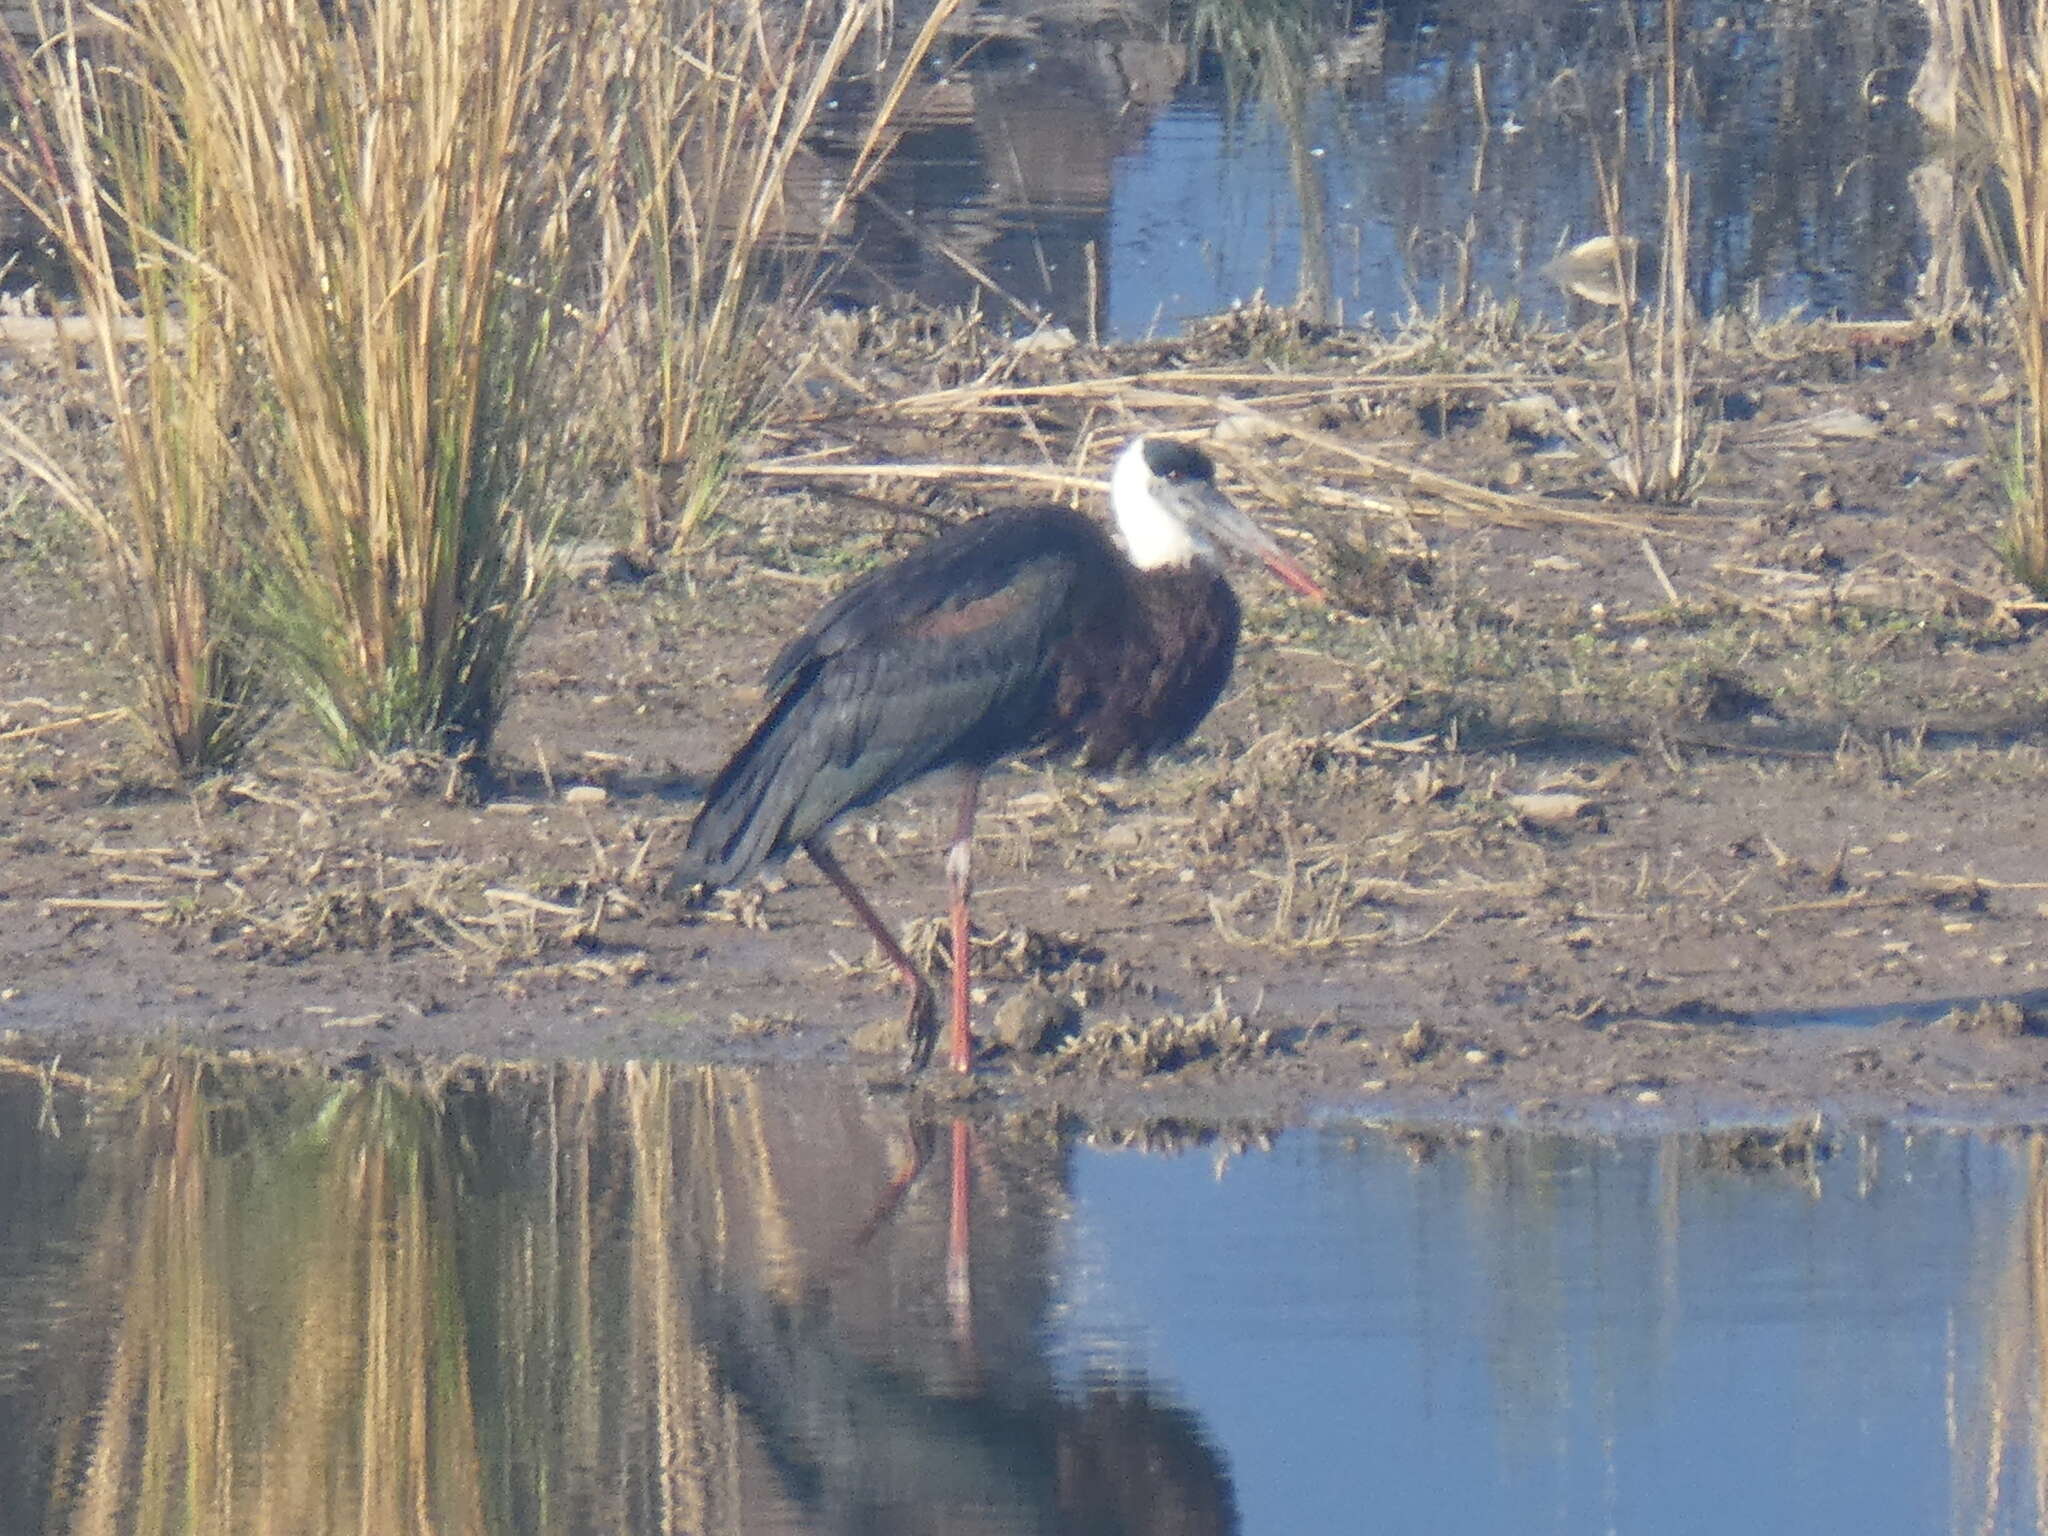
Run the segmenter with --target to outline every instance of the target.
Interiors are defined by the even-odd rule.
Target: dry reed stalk
[[[1681,161],[1681,33],[1678,0],[1665,0],[1659,101],[1663,198],[1656,301],[1647,318],[1647,357],[1644,319],[1639,310],[1637,243],[1628,235],[1624,173],[1629,151],[1624,137],[1611,160],[1593,134],[1593,169],[1611,262],[1620,382],[1612,408],[1587,410],[1584,420],[1568,412],[1564,423],[1632,499],[1673,504],[1692,502],[1704,482],[1714,446],[1703,407],[1694,399],[1695,365],[1704,340],[1689,295],[1690,178]],[[1625,137],[1629,120],[1625,88],[1616,119]]]
[[[885,27],[892,9],[887,0],[809,1],[778,9],[757,0],[632,0],[609,14],[576,109],[599,160],[602,284],[594,313],[635,472],[639,544],[649,553],[681,543],[718,506],[746,442],[789,386],[798,365],[782,353],[784,322],[811,300],[827,267],[828,240],[887,156],[893,120],[929,48],[962,0],[940,0],[908,48],[859,146],[851,172],[832,205],[799,210],[790,197],[792,174],[862,36]]]
[[[1322,322],[1335,313],[1327,192],[1311,120],[1315,85],[1314,69],[1328,42],[1315,7],[1292,0],[1195,0],[1189,18],[1191,48],[1219,55],[1234,94],[1242,92],[1255,98],[1280,126],[1287,142],[1289,175],[1300,225],[1295,291],[1290,311]]]
[[[1496,492],[1362,448],[1339,437],[1239,405],[1234,413],[1252,418],[1274,433],[1326,451],[1360,475],[1401,480],[1417,493],[1445,503],[1434,508],[1370,498],[1356,493],[1282,495],[1270,483],[1262,487],[1276,503],[1304,499],[1395,516],[1460,516],[1503,526],[1525,528],[1550,523],[1640,538],[1652,535],[1682,540],[1690,535],[1635,518],[1565,506],[1532,496]],[[847,463],[832,461],[837,449],[748,463],[742,467],[747,474],[774,479],[829,481],[862,480],[881,482],[898,480],[1038,488],[1091,496],[1103,494],[1107,484],[1098,477],[1046,467],[943,462]],[[1324,474],[1344,473],[1342,468],[1325,465]]]
[[[1956,47],[1956,131],[1963,146],[1988,154],[1996,177],[1972,176],[1978,231],[2010,301],[2026,394],[2008,477],[2010,509],[2000,551],[2011,573],[2040,597],[2048,597],[2048,8],[2034,0],[1930,0],[1930,7]]]
[[[1441,499],[1461,514],[1485,521],[1524,527],[1545,522],[1568,524],[1640,537],[1651,533],[1680,538],[1669,529],[1657,529],[1640,520],[1559,505],[1539,497],[1498,492],[1376,453],[1329,433],[1243,407],[1235,413],[1249,417],[1275,432],[1319,448],[1374,475],[1391,476],[1406,482],[1416,492]],[[1405,508],[1410,515],[1428,512],[1426,508]]]
[[[1415,391],[1489,391],[1528,385],[1526,373],[1499,371],[1464,373],[1329,375],[1302,372],[1191,368],[1186,370],[1152,371],[1034,385],[1001,383],[940,389],[881,403],[872,409],[910,414],[1005,410],[1020,402],[1056,400],[1102,401],[1118,407],[1159,397],[1162,402],[1215,407],[1225,391],[1253,390],[1239,402],[1269,409],[1358,396]],[[1546,376],[1546,386],[1583,385],[1589,380]]]
[[[1097,477],[1033,466],[969,464],[943,462],[842,464],[825,463],[809,458],[800,459],[757,461],[743,466],[748,474],[770,478],[941,481],[968,483],[979,481],[1008,486],[1034,486],[1090,494],[1101,493],[1106,483]]]
[[[250,385],[231,309],[189,256],[214,219],[219,195],[208,166],[180,155],[176,113],[129,28],[97,17],[88,49],[77,8],[67,1],[54,13],[35,0],[30,10],[41,40],[29,54],[9,29],[0,29],[0,67],[24,132],[0,151],[0,187],[24,203],[48,231],[79,287],[90,355],[105,394],[126,493],[110,508],[65,464],[57,448],[0,416],[0,451],[5,451],[94,533],[102,555],[113,609],[140,659],[141,716],[179,770],[201,773],[238,759],[267,712],[248,625],[244,558],[247,498],[230,443],[248,414]]]
[[[0,732],[0,743],[36,738],[87,725],[101,723],[126,715],[131,712],[124,708],[116,708],[29,726],[18,727]]]

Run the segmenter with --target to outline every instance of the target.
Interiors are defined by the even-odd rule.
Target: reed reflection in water
[[[1049,1289],[1047,1236],[1063,1202],[1060,1141],[1024,1128],[989,1137],[913,1123],[842,1083],[638,1065],[342,1081],[179,1060],[158,1067],[129,1102],[54,1141],[37,1132],[26,1093],[0,1117],[7,1138],[31,1149],[6,1203],[7,1271],[22,1283],[6,1313],[0,1529],[79,1532],[1224,1531],[1235,1528],[1226,1473],[1193,1419],[1132,1377],[1059,1393],[1036,1342]],[[986,1218],[971,1236],[954,1208],[970,1194]]]
[[[1365,1498],[1383,1529],[1455,1532],[2035,1532],[2048,1526],[2048,1144],[2038,1133],[1836,1132],[1817,1149],[1798,1136],[1334,1130],[1282,1138],[1270,1154],[1219,1162],[1197,1223],[1176,1194],[1209,1168],[1175,1169],[1156,1158],[1079,1158],[1070,1185],[1075,1212],[1053,1353],[1075,1379],[1106,1359],[1145,1370],[1192,1407],[1226,1455],[1246,1531],[1350,1529]]]
[[[848,1078],[639,1064],[349,1078],[182,1057],[152,1064],[123,1094],[80,1097],[0,1074],[0,1532],[1199,1532],[1349,1529],[1370,1510],[1396,1528],[1454,1531],[1792,1529],[2038,1531],[2048,1524],[2048,1141],[2039,1135],[1842,1134],[1828,1157],[1772,1139],[1325,1130],[1223,1144],[1171,1129],[1144,1142],[1178,1158],[1085,1146],[1047,1120],[922,1121]]]

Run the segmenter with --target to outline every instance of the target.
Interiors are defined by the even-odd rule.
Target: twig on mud
[[[1402,693],[1387,700],[1362,719],[1329,737],[1331,742],[1349,744],[1358,742],[1365,733],[1391,716],[1409,701],[1410,694]]]
[[[253,779],[241,778],[227,786],[226,793],[240,799],[293,813],[303,821],[318,819],[319,815],[308,802],[297,801],[270,791]]]
[[[786,458],[754,461],[742,466],[745,473],[776,478],[815,479],[898,479],[957,482],[975,480],[1001,484],[1042,486],[1087,493],[1101,493],[1107,484],[1099,478],[1035,466],[944,463],[940,462],[900,463],[834,464]]]
[[[1654,576],[1674,608],[1683,606],[1681,597],[1671,579],[1665,566],[1648,537],[1644,536],[1640,541],[1640,546]]]
[[[42,905],[46,911],[104,911],[108,912],[147,913],[168,911],[173,903],[167,899],[117,898],[54,897],[44,899]]]
[[[0,743],[30,739],[82,726],[101,723],[128,715],[130,711],[125,708],[115,708],[30,726],[17,727],[0,733]]]
[[[1387,877],[1363,876],[1356,881],[1355,890],[1360,899],[1379,901],[1397,898],[1415,900],[1459,900],[1477,896],[1529,898],[1534,892],[1526,879],[1491,881],[1467,878],[1454,884],[1422,885]]]
[[[1646,521],[1559,505],[1539,497],[1501,493],[1361,448],[1334,435],[1279,417],[1229,397],[1194,397],[1177,403],[1219,407],[1234,417],[1251,420],[1275,434],[1324,450],[1369,476],[1401,479],[1416,493],[1437,499],[1459,514],[1513,527],[1560,522],[1639,537],[1685,538],[1690,536]],[[743,470],[757,476],[789,479],[946,481],[1020,485],[1098,494],[1105,488],[1101,479],[1051,467],[933,462],[851,464],[826,461],[824,454],[805,454],[750,462]],[[1341,505],[1392,515],[1449,515],[1441,510],[1396,505],[1347,491],[1338,499]]]
[[[1464,908],[1454,906],[1445,912],[1439,920],[1421,934],[1400,940],[1371,938],[1360,941],[1373,947],[1394,949],[1415,947],[1430,941],[1462,916]]]
[[[483,892],[485,899],[501,905],[517,906],[548,915],[566,918],[577,918],[583,915],[582,909],[548,901],[528,893],[504,887],[490,887]]]
[[[748,575],[772,581],[798,586],[813,592],[832,584],[836,578],[800,572],[786,571],[763,565],[753,565],[746,568]]]
[[[1801,913],[1842,911],[1905,906],[1911,903],[1912,897],[1906,894],[1875,895],[1866,887],[1860,887],[1841,896],[1786,903],[1763,908],[1761,915],[1771,917]]]
[[[1955,875],[1928,873],[1906,870],[1890,871],[1892,877],[1920,882],[1942,893],[1955,894],[1979,890],[2024,892],[2048,890],[2048,881],[2005,881],[1971,875]]]

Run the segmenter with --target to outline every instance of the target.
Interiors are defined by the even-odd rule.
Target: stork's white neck
[[[1214,548],[1155,494],[1156,479],[1144,456],[1144,438],[1132,442],[1117,459],[1111,481],[1111,507],[1118,536],[1130,561],[1139,571],[1188,566],[1199,560],[1216,563]]]

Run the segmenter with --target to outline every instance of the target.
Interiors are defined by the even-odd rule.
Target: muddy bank
[[[1468,1116],[1794,1118],[1816,1111],[2026,1122],[2048,1114],[2048,879],[2039,809],[2048,760],[2043,608],[2005,578],[1990,546],[2004,512],[1994,445],[2012,440],[2009,360],[1970,332],[1922,326],[1726,328],[1709,369],[1717,445],[1705,494],[1683,510],[1632,506],[1564,420],[1601,389],[1602,333],[1436,326],[1388,342],[1254,313],[1139,349],[1013,348],[999,337],[845,320],[820,338],[820,383],[768,439],[726,528],[688,561],[645,578],[607,553],[599,522],[525,656],[487,804],[446,803],[435,764],[336,771],[285,721],[242,773],[192,788],[166,780],[123,719],[121,667],[77,532],[29,495],[0,524],[12,612],[0,626],[0,1018],[18,1057],[161,1037],[322,1057],[656,1055],[720,1061],[855,1062],[884,1091],[1135,1113],[1293,1117],[1331,1105]],[[694,913],[659,891],[699,786],[749,720],[765,661],[845,575],[912,546],[936,521],[1039,491],[975,464],[1088,475],[1141,426],[1209,427],[1227,481],[1330,583],[1338,603],[1319,612],[1246,571],[1247,641],[1231,693],[1192,743],[1143,774],[1106,782],[1039,765],[991,782],[980,863],[984,1020],[1034,986],[1076,1005],[1080,1033],[1044,1053],[999,1052],[968,1090],[855,1052],[901,1005],[832,892],[805,866]],[[893,922],[939,910],[947,811],[936,787],[849,823],[841,851]]]

